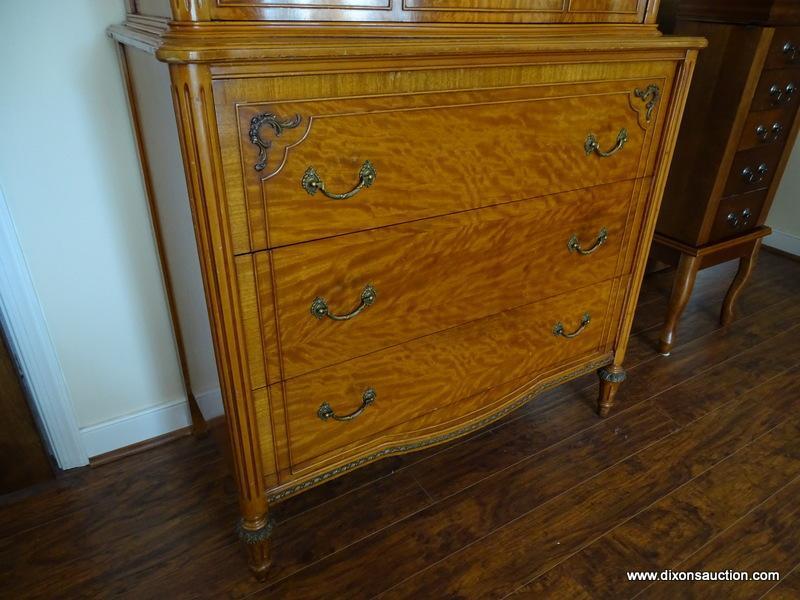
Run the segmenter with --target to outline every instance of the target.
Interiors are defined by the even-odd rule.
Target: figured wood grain
[[[473,520],[462,512],[442,512],[440,529],[428,529],[409,516],[422,506],[411,479],[402,474],[408,467],[436,500],[455,495],[478,505],[488,504],[490,495],[500,507],[516,496],[508,486],[476,486],[477,479],[507,468],[524,457],[527,441],[535,461],[548,459],[523,491],[538,494],[541,472],[563,478],[566,485],[596,473],[607,447],[600,437],[577,436],[558,447],[553,446],[568,436],[608,426],[625,428],[609,439],[623,441],[624,433],[645,428],[645,420],[615,421],[624,411],[605,424],[593,417],[594,394],[562,385],[491,429],[433,450],[380,461],[274,506],[276,555],[274,569],[267,585],[258,582],[241,569],[241,550],[229,534],[235,511],[234,479],[228,475],[214,436],[198,441],[189,437],[104,467],[73,472],[49,486],[23,496],[0,499],[0,539],[21,531],[34,541],[34,551],[53,560],[14,563],[13,577],[0,577],[0,593],[10,597],[94,596],[157,597],[262,597],[265,587],[289,577],[296,590],[308,576],[321,583],[304,588],[310,597],[319,597],[319,586],[333,582],[332,565],[343,572],[362,561],[374,561],[378,571],[359,571],[357,587],[330,587],[350,598],[365,588],[380,594],[382,569],[396,566],[412,574],[415,563],[425,569],[431,546]],[[724,344],[707,348],[699,341],[692,353],[713,368],[693,380],[694,392],[683,399],[716,409],[728,404],[732,378],[737,399],[753,387],[774,375],[769,363],[785,349],[789,334],[771,344],[772,337],[754,347],[735,342],[750,358],[741,362],[717,363],[715,356],[729,357]],[[752,284],[745,289],[740,306],[763,318],[794,298],[800,284],[796,263],[764,251]],[[711,341],[717,328],[714,310],[731,277],[730,264],[702,271],[684,321],[691,325],[675,349],[678,356],[692,335]],[[639,313],[668,294],[668,274],[655,274],[645,278]],[[686,367],[679,364],[670,377],[651,384],[649,393],[681,399]],[[798,578],[788,568],[769,598],[791,598]],[[721,478],[713,477],[723,488],[703,487],[709,497],[725,496],[725,507],[750,501],[724,494],[731,488]],[[390,544],[372,547],[366,540],[379,537],[388,523],[396,529]],[[80,523],[66,534],[46,536],[49,526],[75,519]],[[673,522],[680,531],[702,522],[688,519]],[[754,475],[753,483],[772,478],[767,467]],[[649,406],[642,406],[638,418],[660,414]],[[548,483],[544,498],[560,490],[569,490]],[[610,582],[616,571],[612,562],[604,579]],[[670,553],[666,535],[658,553]],[[508,461],[503,460],[504,440],[510,445]],[[405,570],[405,553],[417,561]],[[629,351],[626,363],[631,367],[638,359]],[[224,506],[211,499],[223,495],[229,499]],[[643,359],[664,363],[650,351]],[[679,582],[671,589],[676,596],[684,591]],[[734,462],[749,455],[740,451],[732,456]],[[475,478],[469,476],[470,461],[476,466]],[[727,545],[738,545],[739,537],[727,540]],[[765,329],[780,321],[763,321]],[[749,402],[759,404],[761,396],[753,396]],[[85,536],[91,535],[91,544],[83,545]]]
[[[272,251],[285,376],[289,378],[393,345],[620,275],[631,269],[631,260],[620,255],[627,244],[638,197],[633,181],[509,204],[311,243],[282,248]],[[368,283],[377,290],[377,300],[352,320],[342,321],[314,318],[309,308],[315,297],[324,297],[332,313],[347,313],[360,302],[361,292]],[[608,232],[607,242],[589,257],[568,250],[568,242],[574,234],[585,249],[593,246],[603,228]],[[409,260],[398,259],[398,247]]]
[[[289,443],[292,463],[296,467],[317,456],[356,441],[374,436],[385,429],[505,382],[601,350],[603,323],[608,317],[612,281],[608,281],[485,318],[370,355],[285,381]],[[327,400],[338,414],[351,413],[361,405],[363,392],[370,387],[377,392],[377,400],[358,419],[345,423],[321,420],[316,414],[320,404]],[[584,333],[571,340],[552,334],[555,323],[562,322],[567,332],[577,329],[585,313],[591,314],[592,320]]]
[[[568,26],[452,25],[463,19],[522,12],[514,0],[493,0],[480,10],[410,11],[452,23],[390,27],[374,25],[408,7],[393,3],[390,10],[349,4],[345,12],[371,24],[222,23],[207,0],[172,0],[173,22],[138,14],[111,34],[170,63],[187,180],[193,209],[241,503],[240,532],[253,573],[266,578],[270,560],[268,505],[384,456],[439,444],[496,423],[545,389],[602,367],[621,375],[641,275],[700,40],[659,37],[652,23],[657,3],[626,0],[573,0],[559,10],[591,20],[597,12],[642,25]],[[427,326],[387,341],[387,330],[376,331],[377,345],[354,358],[344,352],[289,372],[282,343],[297,327],[285,318],[277,254],[260,252],[382,229],[389,240],[399,224],[500,205],[601,184],[631,181],[632,189],[615,211],[623,245],[606,260],[611,279],[585,279],[546,292],[506,303],[469,313],[465,322],[440,318],[444,310],[416,302],[432,314]],[[339,402],[362,385],[365,374],[383,384],[389,398],[398,398],[386,422],[359,433],[360,418],[343,438],[317,433],[316,397]],[[343,191],[367,149],[379,173],[373,185],[353,196],[368,203],[336,200],[339,210],[323,215],[327,203],[299,189],[297,176],[313,165],[332,191]],[[260,146],[268,154],[264,172],[255,169],[258,152],[249,124],[260,112],[296,109],[299,117],[277,115],[287,125],[262,128]],[[572,342],[553,336],[555,309],[577,309],[574,316],[557,315],[571,330],[581,321],[580,304],[603,316]],[[609,148],[627,128],[626,146],[609,158],[585,150],[588,135],[596,135],[601,148]],[[475,261],[471,277],[492,279],[508,269],[508,263]],[[349,245],[336,255],[319,255],[331,272],[335,257],[361,264],[372,257],[348,258]],[[527,280],[562,263],[550,259],[519,275]],[[492,252],[485,234],[472,236],[487,256]],[[499,155],[516,157],[522,166],[495,158]],[[417,247],[421,258],[436,244]],[[178,554],[170,553],[171,568],[178,568]],[[551,257],[533,244],[528,251]],[[290,208],[276,217],[281,202]],[[552,340],[570,344],[566,352]],[[305,20],[315,13],[300,8]]]
[[[262,105],[239,111],[243,137],[253,115],[266,111],[286,118],[299,114],[304,121],[296,131],[283,133],[281,147],[276,147],[263,174],[252,169],[257,153],[252,145],[243,152],[243,170],[261,183],[248,189],[251,204],[265,198],[269,243],[272,247],[573,189],[582,188],[649,174],[645,150],[654,133],[639,126],[639,111],[645,104],[631,97],[634,90],[655,83],[667,91],[664,79],[563,88],[520,88],[474,92],[301,103]],[[332,192],[350,191],[359,181],[359,170],[368,159],[378,173],[374,183],[348,200],[331,200],[319,192],[311,197],[301,186],[302,175],[312,166]],[[612,149],[622,128],[628,132],[628,141],[618,154],[606,159],[584,152],[587,136],[594,133],[603,149]]]
[[[621,180],[652,172],[658,152],[641,155],[642,144],[657,146],[666,113],[661,108],[672,88],[662,83],[662,95],[645,136],[645,104],[631,95],[634,88],[671,77],[675,66],[669,62],[574,63],[568,65],[530,65],[496,68],[465,68],[463,62],[448,69],[425,69],[397,72],[386,66],[372,73],[342,73],[326,77],[297,76],[224,79],[215,85],[226,191],[235,253],[259,250],[284,243],[394,223],[545,194],[549,191],[576,189],[594,182]],[[312,124],[308,139],[289,149],[306,135],[307,120],[275,137],[264,127],[264,138],[271,143],[266,170],[260,173],[253,169],[259,153],[247,136],[252,116],[268,110],[284,118],[297,114],[306,119],[310,105],[358,111],[353,117],[331,117]],[[358,180],[358,171],[367,159],[378,169],[375,183],[350,200],[333,201],[318,193],[310,197],[300,185],[305,170],[313,165],[333,191],[349,190]],[[525,105],[527,99],[533,107],[543,102],[573,110],[558,118],[574,125],[568,133],[531,111],[516,114],[530,128],[506,136],[514,121],[501,110]],[[594,132],[603,148],[612,148],[621,127],[628,125],[630,139],[625,148],[611,159],[585,155],[584,146],[587,134]],[[612,96],[603,114],[619,117],[606,122],[585,112],[582,96],[587,93],[602,94],[591,102]],[[572,166],[548,157],[548,148],[561,148],[576,160]],[[536,169],[523,169],[520,162],[500,160],[504,152],[531,160]],[[469,113],[479,115],[491,109],[495,123],[464,120]],[[440,134],[419,136],[427,130],[410,126],[419,118]],[[582,173],[580,181],[558,181],[554,173]],[[353,122],[349,144],[337,123]],[[278,174],[262,183],[262,177],[280,167],[285,153],[287,163]],[[274,212],[287,230],[276,239]],[[297,98],[329,98],[324,102],[285,102]],[[362,130],[366,119],[381,124],[379,129]],[[389,137],[386,128],[389,117],[397,128],[394,137]],[[519,146],[526,141],[541,154],[538,161],[528,146]],[[359,99],[339,98],[346,88]],[[503,99],[506,104],[485,104],[492,97]],[[471,106],[447,108],[450,104],[471,101]],[[573,96],[562,100],[546,99],[547,95]],[[411,109],[416,106],[440,106],[429,110]],[[364,112],[394,108],[400,112]],[[329,127],[330,135],[322,136],[321,126]],[[374,145],[387,156],[379,160]],[[472,161],[458,160],[468,152]],[[480,87],[480,92],[456,91]],[[232,104],[241,106],[237,112],[228,109]],[[507,198],[497,185],[506,186]],[[438,120],[445,113],[451,120]],[[453,140],[442,146],[440,139]],[[271,104],[263,103],[267,93]]]
[[[494,529],[545,503],[584,480],[670,433],[671,426],[664,416],[651,410],[644,409],[616,415],[610,420],[552,447],[546,451],[483,480],[473,488],[469,497],[462,495],[451,496],[416,514],[406,522],[387,528],[353,546],[350,551],[362,559],[357,562],[329,557],[319,563],[325,580],[326,592],[333,596],[353,594],[363,597],[378,594],[421,570],[434,565],[441,559],[483,537]],[[296,598],[310,598],[323,582],[323,578],[309,573],[289,577],[268,588],[267,593]],[[485,494],[489,490],[515,490],[514,494]],[[596,445],[603,447],[604,452],[591,452]],[[407,531],[418,531],[420,536],[409,537]]]
[[[354,2],[341,0],[214,0],[209,9],[209,18],[222,20],[321,21],[361,21],[367,14],[371,21],[409,22],[520,23],[599,23],[643,23],[648,4],[657,4],[656,0],[541,0],[422,0],[358,0]]]

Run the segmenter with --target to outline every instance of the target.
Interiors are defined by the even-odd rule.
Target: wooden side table
[[[800,102],[800,3],[777,0],[757,3],[732,3],[728,0],[679,0],[663,4],[659,18],[667,32],[707,37],[710,45],[699,57],[695,79],[688,101],[657,225],[650,258],[676,267],[676,275],[660,342],[660,353],[669,355],[675,340],[675,331],[700,269],[738,258],[739,268],[724,301],[719,321],[726,326],[733,320],[736,300],[753,270],[763,237],[772,233],[764,224],[798,131],[797,107]]]

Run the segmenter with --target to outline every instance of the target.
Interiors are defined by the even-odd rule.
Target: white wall
[[[773,234],[764,240],[766,244],[790,253],[800,256],[800,137],[796,142],[782,179],[768,218],[767,222],[773,229]]]
[[[155,429],[173,428],[185,422],[184,391],[120,74],[113,42],[105,36],[106,26],[124,20],[123,0],[2,0],[0,10],[0,179],[67,383],[80,427],[87,433],[105,432],[102,443],[88,438],[89,455],[137,441],[103,425],[128,424],[145,414]]]

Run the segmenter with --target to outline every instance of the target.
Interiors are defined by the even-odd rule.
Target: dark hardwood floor
[[[377,463],[282,503],[275,510],[274,565],[266,584],[250,578],[234,531],[237,503],[225,460],[213,436],[200,440],[185,438],[129,458],[63,477],[31,493],[3,499],[0,509],[0,597],[259,598],[580,598],[800,598],[800,267],[800,263],[763,251],[753,279],[741,297],[736,323],[722,330],[717,323],[719,306],[735,269],[731,263],[701,272],[678,332],[678,344],[668,359],[655,353],[672,274],[655,273],[645,281],[627,360],[628,376],[611,417],[603,421],[594,414],[597,381],[590,375],[551,391],[493,427],[452,444]],[[781,582],[713,583],[629,583],[628,570],[693,570],[780,571]]]

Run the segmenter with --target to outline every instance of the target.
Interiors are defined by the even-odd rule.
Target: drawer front
[[[737,152],[725,187],[724,196],[729,196],[742,194],[768,187],[773,178],[782,153],[783,144],[775,144],[765,148],[756,148]]]
[[[358,21],[397,22],[540,23],[583,23],[606,22],[635,23],[643,21],[648,0],[520,0],[398,0],[394,3],[390,0],[214,0],[211,10],[213,20]]]
[[[311,461],[349,446],[374,440],[385,430],[521,376],[536,373],[569,361],[596,353],[602,348],[607,329],[614,320],[610,307],[616,280],[611,280],[477,321],[284,382],[284,397],[291,463],[294,469],[307,467]],[[587,313],[591,319],[579,334],[571,339],[553,333],[560,322],[566,335],[579,330]]]
[[[724,198],[720,202],[710,236],[709,242],[714,242],[750,231],[758,224],[761,211],[769,191],[764,189],[755,192]]]
[[[623,182],[592,189],[512,203],[279,249],[272,251],[284,374],[287,378],[507,310],[618,275],[629,267],[621,255],[636,216],[636,197],[648,189],[648,183]]]
[[[746,121],[739,145],[738,150],[744,150],[778,143],[783,144],[790,131],[794,114],[794,110],[778,109],[754,112],[749,115]]]
[[[779,108],[789,108],[793,109],[797,107],[800,95],[800,70],[793,68],[764,71],[758,84],[751,107],[751,111],[764,111]]]
[[[778,27],[775,31],[772,44],[765,63],[765,68],[770,69],[775,69],[787,67],[800,67],[800,27]]]
[[[239,107],[241,146],[247,150],[245,168],[259,173],[256,185],[247,186],[251,204],[265,203],[270,248],[618,181],[646,175],[653,168],[646,152],[654,136],[664,80],[623,81],[593,84],[519,87],[488,90],[307,101]],[[269,151],[262,152],[250,142],[253,119],[262,124],[255,135]],[[284,152],[270,146],[279,129]]]

